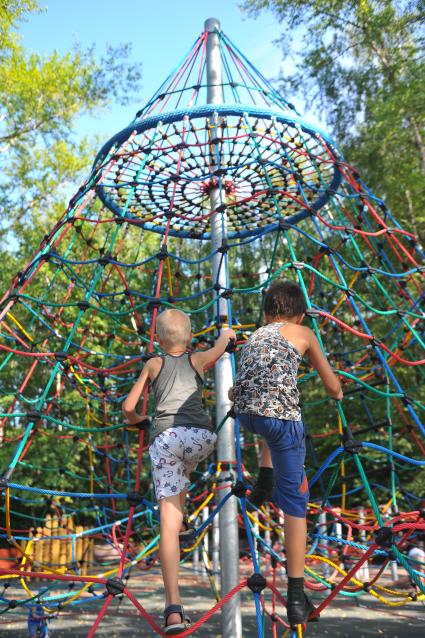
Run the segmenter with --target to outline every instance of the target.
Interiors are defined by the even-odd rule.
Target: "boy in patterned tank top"
[[[190,627],[190,619],[186,616],[181,602],[178,583],[178,576],[180,556],[180,540],[191,537],[193,531],[189,526],[183,514],[190,474],[200,461],[204,459],[213,451],[217,437],[213,431],[212,424],[202,405],[203,370],[223,355],[229,340],[237,337],[232,329],[223,330],[214,347],[204,351],[189,353],[188,348],[192,338],[190,317],[178,309],[167,309],[158,316],[156,326],[158,341],[165,355],[152,357],[145,365],[137,381],[123,404],[123,410],[129,424],[139,424],[144,418],[135,411],[146,384],[150,384],[154,407],[149,450],[152,467],[152,476],[160,511],[160,532],[159,551],[165,591],[164,634],[175,635]]]
[[[244,428],[263,437],[260,474],[267,477],[267,472],[274,472],[275,481],[274,500],[285,514],[285,543],[288,579],[287,610],[288,619],[291,626],[305,623],[315,608],[304,592],[304,569],[307,533],[306,520],[306,511],[309,495],[308,484],[304,468],[305,452],[305,431],[300,409],[297,382],[298,367],[304,355],[308,355],[311,364],[317,371],[329,396],[340,401],[343,396],[340,383],[333,371],[312,330],[301,325],[306,309],[303,292],[299,286],[289,281],[275,282],[266,292],[264,302],[265,325],[252,334],[242,351],[239,370],[236,376],[233,392],[235,412]]]

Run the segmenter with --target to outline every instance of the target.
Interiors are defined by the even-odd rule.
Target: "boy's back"
[[[233,392],[236,412],[258,414],[269,417],[292,420],[301,420],[301,412],[299,406],[299,392],[297,386],[298,367],[304,355],[308,355],[311,364],[318,372],[327,390],[331,395],[339,393],[340,387],[330,365],[323,353],[313,331],[307,327],[291,321],[278,320],[271,322],[255,331],[242,350],[240,365],[236,378]]]
[[[181,426],[192,426],[212,430],[211,420],[204,410],[202,404],[202,396],[203,380],[192,363],[191,354],[186,352],[180,355],[172,355],[166,354],[161,357],[161,366],[152,383],[152,393],[155,412],[152,423],[151,442],[157,436],[171,427]]]
[[[275,322],[262,327],[252,335],[242,350],[240,365],[234,384],[234,404],[236,413],[248,413],[290,420],[301,420],[299,405],[299,393],[297,387],[297,374],[302,355],[290,341],[282,335],[281,330],[285,326],[285,322]]]

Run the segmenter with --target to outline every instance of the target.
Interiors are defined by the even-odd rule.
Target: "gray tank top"
[[[190,353],[185,353],[179,356],[163,355],[162,360],[162,366],[158,375],[153,382],[151,388],[155,410],[151,428],[150,443],[160,434],[171,427],[180,426],[189,426],[212,430],[211,420],[203,408],[202,399],[203,380],[192,364]]]

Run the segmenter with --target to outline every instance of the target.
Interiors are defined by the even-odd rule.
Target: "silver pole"
[[[340,522],[336,522],[335,525],[335,534],[338,539],[338,540],[342,541],[342,526]],[[342,546],[342,543],[341,544]]]
[[[399,577],[398,572],[398,567],[397,562],[396,560],[392,560],[390,563],[391,567],[391,572],[392,578],[394,582],[398,581]]]
[[[203,539],[202,557],[206,556],[208,561],[209,553],[209,532],[208,529]],[[208,580],[208,576],[204,559],[201,562],[201,576],[203,580]],[[205,506],[202,512],[202,523],[206,522],[209,516],[209,506]]]
[[[236,497],[231,497],[224,506],[219,515],[221,576],[221,593],[223,597],[240,582],[239,559],[239,539],[237,519],[238,510]],[[221,72],[221,61],[219,41],[220,23],[216,18],[209,18],[205,23],[204,28],[208,35],[206,50],[207,90],[207,104],[223,104]],[[213,283],[220,285],[221,289],[226,288],[225,255],[216,251],[221,247],[226,236],[226,212],[214,212],[211,218],[211,245],[213,253]],[[228,390],[232,384],[231,356],[225,353],[215,365],[216,407],[216,420],[218,425],[227,413],[231,406],[228,396]],[[242,630],[240,595],[236,593],[222,609],[221,620],[223,638],[241,638]],[[235,445],[234,421],[229,418],[219,432],[218,441],[218,461],[234,462],[236,458]],[[214,211],[221,205],[225,204],[225,192],[217,186],[210,189],[210,209]],[[221,297],[218,306],[219,321],[225,322],[227,315],[227,301]],[[213,138],[218,139],[221,133],[218,116],[214,116]],[[213,150],[212,169],[217,168],[217,155],[220,151],[219,141]],[[230,488],[219,491],[220,499],[225,497]],[[220,476],[229,476],[229,470],[225,470]]]
[[[216,516],[213,520],[212,543],[212,565],[214,578],[217,579],[220,572],[219,565],[219,526],[218,517]]]
[[[360,576],[361,580],[365,581],[369,581],[370,576],[369,575],[369,571],[368,560],[363,565],[360,570]],[[364,525],[365,521],[365,509],[362,505],[359,508],[359,523]],[[366,542],[366,532],[363,528],[360,532],[360,538],[362,542]]]
[[[200,560],[199,549],[199,545],[197,545],[193,551],[193,558],[192,562],[193,570],[197,576],[201,574]]]
[[[321,511],[319,515],[319,534],[326,536],[327,534],[327,519],[325,511]],[[321,539],[322,551],[323,555],[327,558],[329,557],[329,553],[328,549],[329,541],[326,539]],[[330,567],[325,561],[323,571],[324,578],[328,578],[330,574]]]

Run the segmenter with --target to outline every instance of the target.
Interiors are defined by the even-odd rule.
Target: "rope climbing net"
[[[307,318],[343,384],[345,399],[340,404],[324,397],[316,372],[303,362],[299,377],[307,436],[310,501],[306,586],[321,595],[317,615],[338,596],[375,599],[393,608],[424,598],[425,566],[408,559],[406,548],[424,535],[423,468],[424,352],[422,299],[423,251],[413,234],[403,228],[345,160],[329,136],[306,123],[220,31],[223,105],[205,105],[207,30],[130,125],[111,139],[99,152],[90,175],[28,264],[18,273],[1,302],[1,372],[2,510],[5,514],[0,536],[16,562],[0,568],[0,614],[19,619],[34,600],[41,600],[47,615],[71,613],[81,605],[93,606],[91,637],[115,602],[127,597],[156,633],[163,635],[148,606],[131,588],[138,575],[157,571],[158,515],[146,460],[146,426],[131,427],[124,423],[120,406],[144,363],[159,347],[155,340],[155,318],[162,309],[176,306],[191,315],[196,349],[209,347],[224,323],[232,326],[239,336],[232,357],[234,371],[241,346],[262,321],[262,293],[275,279],[289,278],[301,285],[308,305]],[[254,595],[259,636],[264,635],[264,618],[271,619],[273,636],[285,625],[283,589],[285,559],[285,532],[282,514],[272,501],[258,510],[247,505],[257,462],[258,440],[240,431],[236,420],[236,459],[221,459],[204,466],[193,476],[188,507],[197,531],[182,552],[182,561],[189,571],[202,560],[216,602],[181,636],[190,635],[239,592],[248,587]],[[229,499],[238,499],[241,546],[241,582],[221,598],[216,580],[218,571],[217,515]],[[388,570],[396,564],[406,569],[411,585],[406,592],[389,583]],[[203,398],[213,416],[216,388],[209,374]],[[211,218],[220,223],[222,241],[217,248],[211,242]],[[226,284],[213,277],[211,263],[217,256]],[[143,415],[152,414],[147,392],[142,401]],[[211,211],[211,191],[218,193],[218,205]],[[232,416],[231,410],[218,426],[219,431]]]

